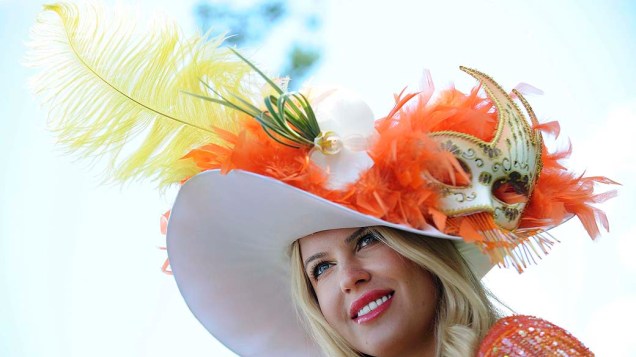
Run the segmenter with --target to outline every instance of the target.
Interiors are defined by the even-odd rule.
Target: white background
[[[324,21],[321,34],[325,52],[321,68],[314,74],[314,82],[337,83],[360,92],[372,105],[377,117],[389,112],[393,94],[408,84],[416,84],[424,68],[430,68],[438,87],[453,81],[466,90],[473,82],[456,68],[461,64],[487,72],[507,89],[525,81],[545,91],[545,96],[529,98],[542,120],[560,120],[564,135],[571,137],[575,152],[569,166],[588,175],[605,175],[622,183],[618,198],[603,206],[610,218],[611,232],[593,243],[575,219],[552,232],[562,241],[541,263],[519,276],[516,272],[496,270],[485,279],[495,294],[519,313],[538,315],[568,329],[600,356],[636,356],[636,343],[631,333],[636,316],[636,241],[634,132],[636,120],[636,6],[627,1],[527,1],[516,0],[415,2],[394,0],[385,2],[361,1],[294,2],[300,8],[311,5],[323,10]],[[29,29],[42,5],[38,1],[0,0],[0,255],[0,356],[230,356],[192,317],[180,297],[172,278],[158,271],[166,254],[157,248],[165,243],[159,232],[159,215],[169,208],[175,190],[160,195],[150,182],[136,182],[121,187],[100,185],[99,168],[75,161],[55,146],[53,135],[46,131],[46,113],[28,91],[26,83],[33,71],[20,66]],[[175,18],[189,35],[194,33],[193,1],[130,1],[149,14],[158,10]],[[271,64],[286,31],[282,31],[255,52],[263,65]]]

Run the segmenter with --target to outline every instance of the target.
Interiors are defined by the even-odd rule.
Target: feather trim
[[[524,211],[519,225],[520,229],[538,227],[548,229],[557,225],[572,217],[577,216],[592,239],[597,238],[600,234],[599,225],[609,232],[609,226],[607,218],[604,212],[592,205],[599,203],[616,196],[617,192],[613,190],[602,193],[595,192],[595,186],[600,184],[615,185],[619,183],[604,177],[583,177],[583,175],[577,175],[567,170],[562,161],[570,156],[572,150],[571,143],[567,148],[550,153],[544,145],[542,149],[542,156],[543,168],[529,201]],[[558,136],[560,130],[557,122],[544,123],[536,127],[547,134]]]
[[[341,190],[331,190],[324,187],[327,173],[309,161],[309,149],[293,149],[274,142],[256,122],[246,117],[242,119],[243,131],[238,133],[218,132],[225,144],[210,144],[191,151],[186,157],[194,161],[200,170],[220,169],[226,172],[239,169],[269,176],[365,214],[371,215],[387,221],[419,228],[430,224],[445,233],[463,237],[465,241],[474,243],[498,265],[511,266],[520,272],[545,254],[557,240],[545,231],[576,214],[592,237],[598,236],[598,222],[607,229],[607,219],[604,213],[591,205],[615,196],[615,192],[594,193],[595,183],[612,184],[616,183],[603,177],[574,177],[559,161],[568,156],[571,149],[550,154],[543,146],[544,166],[539,180],[521,220],[519,229],[508,231],[497,226],[491,214],[483,212],[465,216],[448,217],[438,209],[439,185],[426,179],[429,175],[440,181],[458,185],[469,184],[470,180],[452,152],[443,149],[427,134],[443,130],[468,133],[485,141],[491,140],[497,124],[497,114],[492,102],[488,98],[478,95],[479,87],[474,87],[469,94],[464,94],[452,88],[442,91],[435,102],[430,102],[430,93],[419,95],[399,93],[396,97],[396,106],[387,117],[376,122],[378,138],[368,152],[375,164],[360,176],[359,180]],[[511,202],[527,200],[505,184],[492,193]],[[560,131],[557,121],[534,125],[546,133],[556,134]]]
[[[46,5],[33,30],[28,63],[40,68],[41,72],[33,81],[34,91],[43,98],[44,104],[50,108],[49,119],[51,128],[56,132],[62,144],[82,157],[97,158],[108,156],[107,177],[121,181],[148,176],[163,185],[179,182],[185,176],[195,174],[193,165],[174,165],[182,156],[194,147],[219,141],[211,127],[217,127],[237,132],[236,113],[217,104],[206,102],[181,92],[203,92],[202,81],[225,92],[240,94],[245,90],[240,85],[251,69],[228,50],[219,48],[222,39],[207,41],[204,35],[185,40],[175,24],[160,20],[148,31],[139,31],[133,27],[139,21],[129,12],[117,12],[108,16],[98,4],[85,5],[81,8],[73,4]]]
[[[193,150],[183,158],[194,161],[201,171],[212,169],[220,169],[226,172],[236,169],[244,170],[271,177],[355,210],[389,221],[420,228],[433,223],[443,226],[446,216],[437,210],[438,187],[431,184],[422,176],[421,172],[434,172],[447,177],[463,172],[452,153],[441,150],[438,144],[427,136],[427,127],[418,120],[412,120],[406,117],[390,117],[377,121],[378,140],[368,152],[375,164],[362,174],[358,181],[340,190],[333,190],[326,188],[327,173],[309,159],[309,149],[297,149],[278,144],[270,138],[260,125],[246,115],[240,119],[244,130],[238,133],[223,132],[218,136],[223,138],[224,144],[205,145]],[[399,113],[401,108],[413,95],[396,98],[396,109],[391,114]]]

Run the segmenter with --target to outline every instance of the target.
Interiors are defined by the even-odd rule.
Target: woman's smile
[[[351,304],[352,319],[358,324],[367,323],[382,315],[390,306],[393,300],[394,292],[385,290],[373,290],[365,294]]]

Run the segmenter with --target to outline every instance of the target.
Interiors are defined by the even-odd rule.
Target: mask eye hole
[[[493,184],[492,191],[493,196],[503,203],[510,204],[524,203],[528,201],[529,187],[527,176],[523,176],[517,172],[512,172],[506,177],[497,179]]]
[[[429,172],[432,177],[439,182],[445,185],[453,187],[468,187],[471,185],[472,175],[470,168],[466,162],[460,158],[456,158],[457,161],[461,170],[454,166],[451,171],[444,169],[433,170]]]

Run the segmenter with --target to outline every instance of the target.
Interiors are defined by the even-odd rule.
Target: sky
[[[313,83],[336,84],[353,89],[365,97],[378,117],[390,111],[394,94],[407,85],[415,89],[424,69],[429,69],[438,88],[453,84],[467,90],[474,82],[457,68],[462,64],[488,73],[506,89],[524,81],[542,90],[544,95],[528,97],[541,121],[560,120],[563,138],[556,145],[566,145],[568,137],[575,149],[568,166],[585,175],[604,175],[621,183],[618,197],[602,206],[610,218],[611,231],[592,242],[575,218],[550,232],[561,241],[546,258],[520,275],[513,271],[496,268],[483,280],[495,295],[518,313],[540,316],[569,330],[599,356],[636,356],[636,343],[629,330],[636,318],[636,221],[629,214],[635,211],[636,161],[634,157],[632,123],[636,122],[636,6],[630,1],[528,1],[514,0],[387,2],[343,0],[319,2],[297,1],[294,6],[319,6],[324,18],[320,35],[324,50],[321,65],[309,81]],[[0,0],[0,153],[0,274],[0,356],[232,356],[197,323],[181,298],[172,278],[159,272],[166,253],[159,248],[166,242],[159,232],[159,216],[169,209],[177,189],[159,193],[153,183],[141,181],[118,186],[102,184],[99,167],[72,158],[55,145],[54,135],[46,129],[47,112],[32,95],[26,82],[36,72],[22,65],[29,30],[43,2],[30,0]],[[157,11],[175,19],[187,34],[195,33],[193,1],[141,0],[128,2],[149,15]],[[274,65],[287,31],[281,30],[262,46],[251,50],[261,66]]]

